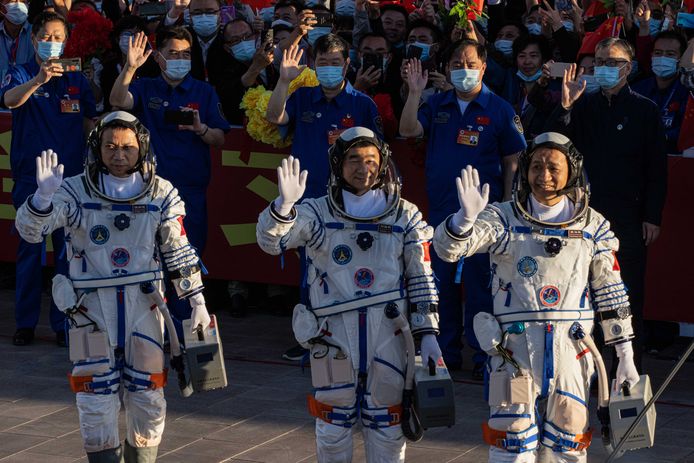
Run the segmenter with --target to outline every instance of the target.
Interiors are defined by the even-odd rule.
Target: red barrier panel
[[[232,129],[227,135],[224,149],[212,151],[212,179],[208,193],[209,235],[203,260],[213,278],[293,285],[298,284],[298,258],[293,250],[285,255],[285,269],[281,270],[279,257],[265,255],[256,245],[255,226],[258,214],[277,194],[275,170],[287,150],[278,150],[251,139],[243,129]],[[650,250],[647,284],[646,314],[649,319],[672,320],[694,322],[694,310],[687,310],[690,299],[688,292],[694,287],[694,272],[689,271],[688,264],[694,261],[694,245],[683,237],[683,232],[694,230],[694,217],[689,197],[693,197],[694,159],[671,157],[669,161],[670,170],[668,198],[665,209],[661,236]],[[0,112],[0,175],[3,187],[0,197],[0,236],[4,237],[0,252],[0,261],[14,261],[17,239],[16,232],[11,232],[14,215],[10,193],[12,185],[9,158],[11,115]],[[418,205],[426,213],[427,209],[424,176],[424,145],[396,139],[391,145],[396,162],[403,178],[403,196]]]

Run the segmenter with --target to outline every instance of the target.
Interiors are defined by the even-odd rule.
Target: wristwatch
[[[623,320],[628,318],[631,314],[630,306],[625,306],[615,309],[603,311],[598,311],[597,313],[600,321],[603,321],[613,319],[619,319]]]

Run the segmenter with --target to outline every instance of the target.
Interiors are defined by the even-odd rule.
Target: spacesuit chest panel
[[[80,228],[72,233],[69,247],[70,275],[72,279],[97,278],[106,278],[150,271],[159,270],[161,266],[158,260],[155,240],[158,227],[161,219],[160,204],[150,202],[152,197],[144,197],[129,210],[112,210],[108,207],[110,203],[89,198],[82,203],[82,218]]]
[[[403,258],[404,236],[402,224],[393,226],[375,226],[375,230],[357,229],[354,222],[343,221],[326,223],[326,236],[322,251],[311,257],[312,262],[309,266],[309,281],[313,305],[319,299],[322,306],[326,303],[343,302],[400,288],[402,275],[404,270]]]
[[[492,266],[494,271],[492,285],[495,313],[504,313],[522,310],[562,310],[590,309],[586,294],[590,264],[593,252],[593,242],[581,233],[572,233],[573,237],[554,237],[539,233],[528,233],[516,231],[514,227],[527,228],[530,224],[516,220],[510,220],[510,244],[504,254],[491,256]],[[560,244],[559,252],[554,255],[549,251],[556,250],[556,244]]]

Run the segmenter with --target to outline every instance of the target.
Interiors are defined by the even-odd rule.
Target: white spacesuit
[[[490,252],[494,314],[479,314],[475,319],[475,333],[481,345],[491,356],[488,366],[490,418],[483,426],[485,441],[490,444],[489,462],[526,462],[543,461],[586,462],[586,449],[590,442],[588,398],[591,379],[595,368],[591,353],[580,349],[570,334],[571,325],[578,321],[586,333],[591,333],[596,309],[605,337],[605,344],[616,346],[620,360],[617,381],[638,382],[630,341],[633,337],[628,300],[615,255],[619,243],[605,217],[588,207],[588,190],[582,170],[582,159],[566,136],[550,132],[540,135],[521,157],[515,183],[513,200],[486,206],[489,187],[480,188],[477,172],[470,168],[462,172],[457,186],[462,209],[436,228],[434,242],[435,250],[443,260],[453,262],[477,252]],[[555,173],[546,173],[541,160],[537,160],[537,174],[528,174],[531,164],[540,152],[549,155],[553,150],[558,158],[566,157],[569,175],[565,185],[553,185]],[[549,206],[539,203],[535,196],[537,187],[552,190],[556,203]],[[547,170],[558,169],[550,163]]]
[[[54,280],[53,291],[55,302],[72,320],[69,336],[73,367],[70,382],[76,398],[83,441],[90,462],[136,461],[154,462],[164,427],[166,404],[163,391],[167,376],[163,348],[163,320],[160,311],[153,309],[152,291],[162,292],[163,260],[180,297],[190,297],[194,306],[193,323],[210,323],[204,303],[198,256],[187,240],[182,221],[185,214],[184,205],[172,184],[154,174],[154,160],[149,148],[149,133],[134,116],[124,112],[116,112],[104,117],[89,137],[89,157],[83,174],[62,180],[62,166],[58,166],[56,153],[44,152],[37,162],[38,191],[17,211],[16,225],[22,237],[29,242],[39,242],[56,228],[65,227],[70,279],[58,275]],[[108,147],[122,163],[123,150],[133,149],[137,157],[137,165],[123,178],[112,175],[102,159],[102,137],[128,129],[136,135],[127,146]],[[119,391],[122,384],[128,436],[122,451],[118,432]]]
[[[320,462],[349,462],[352,458],[352,426],[361,418],[368,462],[403,462],[405,454],[405,439],[400,425],[407,358],[404,335],[395,322],[384,314],[385,309],[397,308],[402,316],[408,316],[411,333],[422,338],[422,355],[437,360],[441,356],[434,335],[438,330],[437,295],[429,259],[429,247],[433,232],[415,206],[399,197],[400,185],[389,159],[389,148],[368,129],[356,127],[343,132],[330,151],[331,177],[328,195],[317,199],[309,199],[293,207],[303,194],[307,172],[299,173],[298,160],[285,160],[278,170],[280,197],[260,214],[257,229],[258,243],[264,251],[276,255],[290,248],[305,246],[308,267],[306,281],[310,294],[310,304],[295,307],[293,325],[296,339],[310,350],[311,374],[316,397],[309,397],[309,411],[316,419],[317,454]],[[356,190],[342,167],[352,161],[352,154],[360,147],[376,147],[377,173],[363,191]],[[362,170],[357,174],[363,181],[368,175],[365,161],[357,160]]]

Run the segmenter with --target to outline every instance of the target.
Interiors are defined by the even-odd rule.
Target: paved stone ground
[[[243,319],[234,319],[218,311],[230,386],[225,389],[183,399],[178,395],[174,379],[167,388],[168,410],[166,428],[158,459],[163,463],[186,462],[254,462],[287,463],[316,461],[312,420],[305,410],[305,396],[310,387],[310,372],[304,372],[295,364],[279,360],[281,352],[292,344],[290,318],[275,316],[257,309]],[[84,462],[74,397],[68,386],[66,374],[70,366],[66,350],[57,347],[44,316],[37,332],[39,338],[34,345],[20,348],[10,345],[14,329],[13,306],[14,291],[3,288],[0,292],[0,462],[51,463]],[[486,461],[487,449],[481,442],[480,424],[487,414],[480,383],[468,380],[469,371],[454,374],[457,423],[452,429],[430,429],[419,443],[408,445],[406,461],[430,463]],[[688,362],[658,405],[656,444],[654,448],[626,454],[620,461],[634,463],[694,462],[694,364]],[[649,357],[644,361],[655,387],[660,385],[674,361]],[[589,462],[605,461],[606,454],[597,438],[589,451]],[[356,432],[354,462],[365,461],[363,444],[360,434]],[[124,432],[121,413],[121,437]]]

